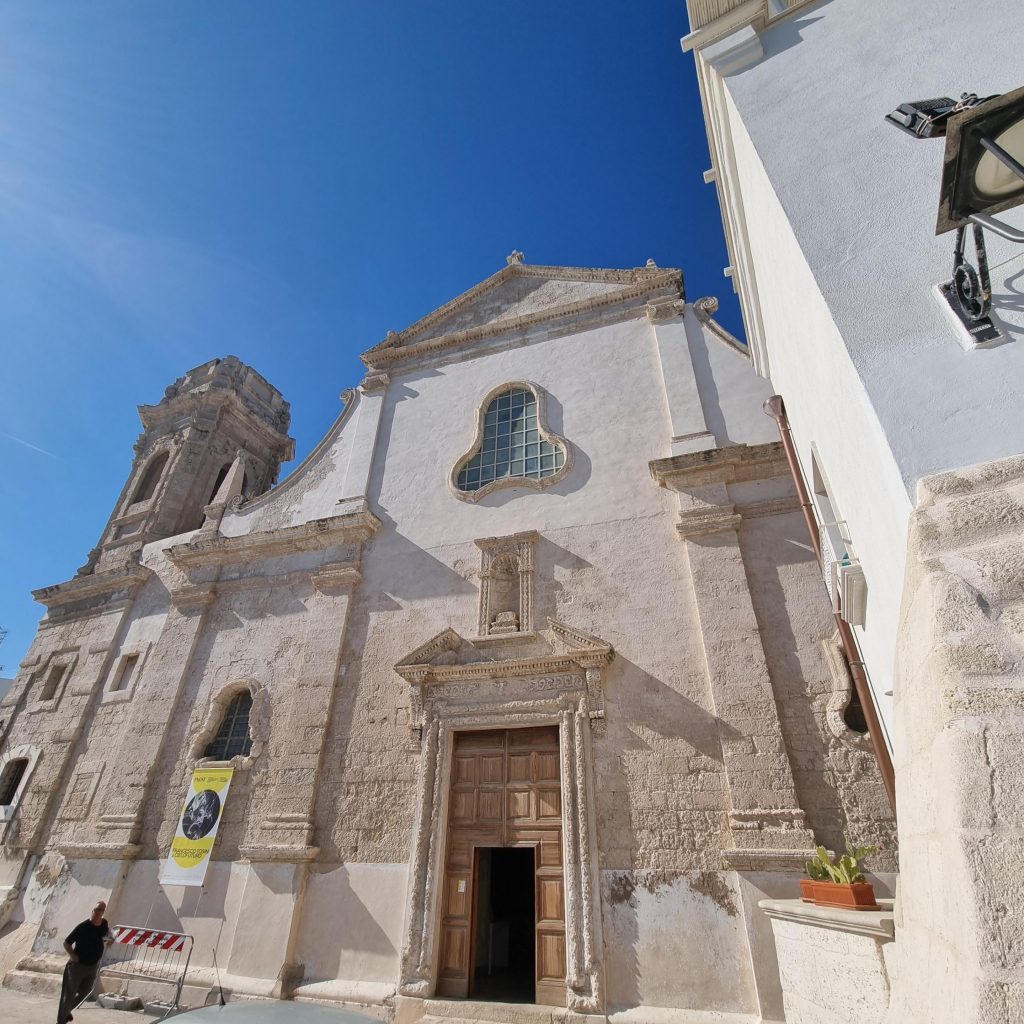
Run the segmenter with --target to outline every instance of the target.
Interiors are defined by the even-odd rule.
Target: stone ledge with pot
[[[877,1024],[884,1019],[889,1005],[890,985],[890,960],[893,948],[894,928],[893,900],[878,898],[879,910],[850,910],[807,903],[799,899],[759,901],[759,906],[770,918],[776,946],[787,1024]]]

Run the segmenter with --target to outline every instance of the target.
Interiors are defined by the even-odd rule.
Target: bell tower
[[[246,500],[266,492],[276,481],[281,463],[294,457],[294,442],[287,433],[290,423],[290,407],[278,390],[234,355],[200,365],[173,382],[158,404],[138,406],[143,430],[134,446],[135,456],[130,474],[99,542],[78,575],[110,569],[132,562],[146,543],[200,528],[204,521],[204,508],[211,503],[237,457],[244,468],[241,496]]]

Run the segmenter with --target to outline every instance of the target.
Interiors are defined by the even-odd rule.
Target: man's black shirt
[[[90,920],[86,920],[75,927],[65,940],[67,944],[73,947],[81,964],[85,966],[95,966],[101,958],[104,950],[103,940],[109,933],[109,926],[107,921],[104,917],[99,925],[94,925]]]

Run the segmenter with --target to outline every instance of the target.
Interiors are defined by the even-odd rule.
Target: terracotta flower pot
[[[813,881],[814,902],[818,905],[836,907],[855,910],[879,910],[872,884],[868,882],[845,884],[829,882]]]
[[[815,901],[814,892],[814,888],[817,883],[813,880],[808,878],[802,878],[800,881],[801,899],[805,902],[812,903]]]

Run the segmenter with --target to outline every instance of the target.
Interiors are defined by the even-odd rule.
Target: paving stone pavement
[[[0,987],[0,1021],[4,1024],[54,1024],[56,1019],[57,1001],[54,997],[19,992]],[[87,1002],[74,1012],[74,1024],[147,1024],[159,1018],[139,1012],[130,1012],[104,1009],[96,1003]]]

